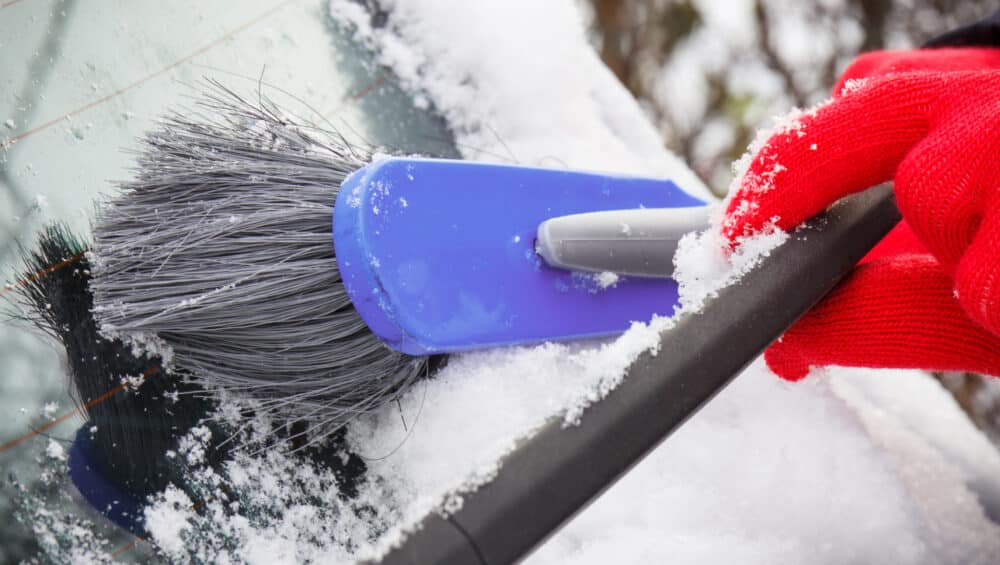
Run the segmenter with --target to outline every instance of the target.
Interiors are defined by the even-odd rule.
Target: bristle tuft
[[[370,160],[371,148],[350,145],[342,137],[285,114],[266,99],[252,102],[216,84],[196,113],[170,116],[145,139],[136,179],[123,185],[123,194],[102,209],[95,230],[93,285],[97,318],[105,335],[133,340],[171,356],[172,362],[206,386],[252,394],[276,420],[310,423],[310,436],[321,438],[332,433],[358,415],[388,402],[429,369],[427,358],[402,355],[387,348],[369,330],[351,304],[340,278],[332,243],[332,209],[342,180]]]
[[[199,388],[163,368],[160,360],[154,356],[136,355],[121,341],[100,337],[91,314],[90,268],[85,241],[58,223],[45,229],[34,249],[23,253],[27,271],[19,291],[20,301],[36,326],[56,339],[64,346],[77,401],[88,420],[88,432],[102,468],[100,473],[139,498],[160,490],[176,478],[176,467],[165,455],[187,431],[209,412],[209,402],[197,394]]]

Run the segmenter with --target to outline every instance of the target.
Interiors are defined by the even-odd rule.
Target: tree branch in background
[[[797,86],[793,70],[784,62],[772,44],[772,25],[768,18],[767,9],[763,0],[756,0],[754,8],[754,13],[758,34],[758,46],[769,67],[775,70],[782,78],[785,84],[787,92],[791,95],[797,107],[804,107],[807,103],[807,94],[801,91]]]

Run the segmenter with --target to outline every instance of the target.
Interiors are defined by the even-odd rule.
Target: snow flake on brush
[[[135,375],[123,375],[120,379],[120,383],[123,387],[124,390],[134,392],[139,389],[145,380],[145,376],[141,374]]]
[[[615,287],[621,281],[621,277],[617,274],[609,271],[599,272],[586,272],[574,271],[571,275],[572,286],[577,289],[584,290],[591,294],[596,294]],[[564,290],[568,290],[567,286]]]
[[[594,278],[600,288],[603,289],[612,288],[616,286],[620,279],[619,275],[615,273],[607,271],[594,274]]]
[[[183,437],[178,443],[178,452],[185,457],[188,464],[194,466],[205,463],[205,454],[212,436],[211,430],[205,426],[198,426],[191,429],[189,433]]]
[[[347,205],[352,208],[359,208],[362,203],[361,197],[362,187],[360,186],[354,186],[349,195],[347,201]]]
[[[117,339],[130,348],[131,353],[138,358],[147,355],[151,357],[158,357],[161,361],[161,368],[168,373],[174,369],[173,361],[174,353],[172,348],[156,335],[148,332],[124,332],[105,322],[100,324],[99,333],[109,340]],[[99,310],[95,308],[95,312]]]

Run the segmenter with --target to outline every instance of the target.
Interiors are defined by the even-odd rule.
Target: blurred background
[[[57,218],[86,233],[94,201],[113,192],[113,180],[127,178],[134,140],[151,126],[152,120],[202,77],[226,75],[238,81],[275,83],[306,101],[322,116],[338,120],[379,144],[416,150],[436,144],[431,153],[449,154],[447,134],[433,116],[423,112],[385,113],[387,105],[370,101],[369,92],[398,97],[390,82],[356,61],[362,55],[336,40],[323,0],[246,0],[236,9],[225,1],[135,2],[128,0],[0,0],[0,282],[14,281],[20,269],[19,244],[29,245],[41,224]],[[840,72],[860,51],[916,47],[935,35],[986,16],[997,8],[994,1],[899,0],[577,0],[586,17],[592,43],[607,65],[640,102],[666,142],[721,197],[732,180],[731,163],[741,155],[757,129],[794,106],[807,107],[825,98]],[[9,292],[0,297],[0,443],[6,443],[74,408],[63,366],[55,345],[18,319],[20,308]],[[0,562],[15,562],[37,553],[37,534],[13,519],[13,499],[7,477],[14,476],[28,491],[45,489],[37,467],[49,438],[65,443],[83,419],[76,417],[0,454]],[[1000,384],[970,374],[945,374],[938,377],[995,443],[1000,441]]]
[[[740,0],[721,2],[702,0],[587,0],[584,4],[590,19],[591,37],[603,60],[643,105],[662,133],[668,147],[679,155],[721,196],[731,181],[730,163],[742,155],[758,127],[793,107],[805,108],[825,99],[840,73],[858,53],[878,49],[903,49],[917,47],[934,36],[989,15],[998,8],[994,1],[912,0]]]

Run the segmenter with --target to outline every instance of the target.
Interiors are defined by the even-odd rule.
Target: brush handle
[[[616,481],[720,391],[790,325],[835,286],[900,219],[888,186],[883,186],[845,200],[791,236],[788,240],[738,283],[723,289],[699,312],[686,316],[662,335],[658,355],[644,354],[631,365],[623,382],[606,397],[586,410],[578,426],[564,428],[561,419],[554,419],[503,460],[497,478],[473,493],[464,496],[463,508],[445,518],[436,512],[427,516],[415,532],[381,561],[385,564],[511,563],[523,557]]]
[[[709,219],[709,207],[696,207],[617,210],[576,214],[554,218],[544,221],[537,230],[536,250],[550,266],[571,271],[606,272],[629,276],[655,278],[670,278],[673,274],[673,258],[680,240],[686,233],[707,229]]]

